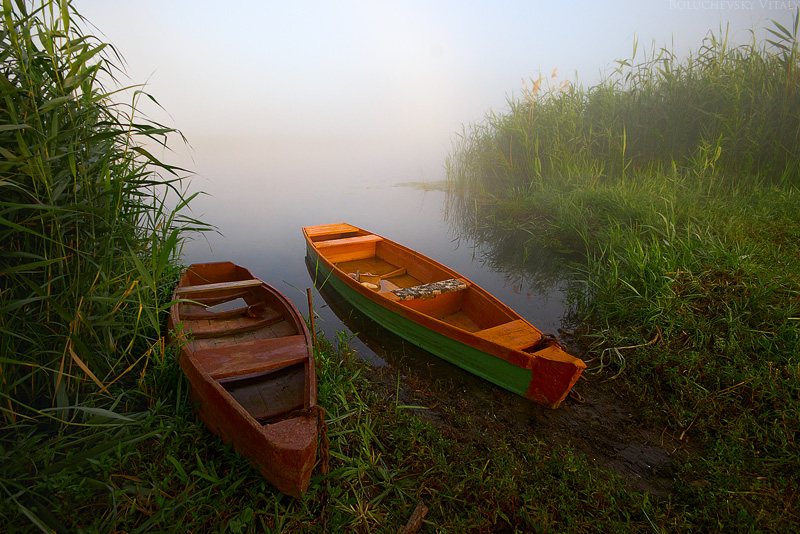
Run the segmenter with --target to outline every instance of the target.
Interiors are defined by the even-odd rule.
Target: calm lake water
[[[535,274],[538,261],[545,258],[528,257],[526,274],[487,254],[488,247],[478,246],[469,238],[461,235],[445,217],[445,193],[437,190],[429,191],[409,185],[352,180],[348,183],[334,181],[314,185],[313,192],[300,181],[290,181],[268,190],[233,184],[199,184],[198,188],[209,191],[210,195],[199,200],[193,207],[194,215],[218,227],[219,233],[205,233],[184,246],[184,259],[187,264],[214,261],[232,261],[248,268],[256,275],[286,294],[305,316],[308,312],[306,288],[313,287],[313,280],[305,261],[305,248],[301,230],[303,226],[345,222],[370,230],[425,254],[452,268],[488,290],[544,332],[557,334],[565,311],[563,282],[548,275],[544,281]],[[357,335],[352,344],[360,356],[377,365],[391,364],[399,356],[417,358],[425,365],[431,365],[427,354],[384,330],[352,308],[336,294],[315,289],[314,297],[317,325],[331,341],[343,330]]]

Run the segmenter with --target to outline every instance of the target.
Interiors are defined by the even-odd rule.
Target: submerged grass
[[[495,229],[526,234],[531,257],[540,246],[578,252],[582,258],[574,267],[582,286],[571,293],[580,338],[596,366],[586,372],[625,382],[649,416],[644,425],[665,425],[672,437],[695,448],[695,453],[682,459],[671,507],[688,521],[681,527],[709,530],[794,531],[800,523],[796,510],[800,483],[800,271],[800,173],[798,167],[800,120],[800,58],[797,45],[798,14],[788,28],[775,22],[765,45],[730,48],[724,40],[710,35],[698,53],[681,64],[666,50],[642,62],[621,61],[616,76],[587,91],[568,85],[542,95],[530,90],[503,115],[494,114],[462,136],[448,165],[451,219],[463,230],[490,242]]]

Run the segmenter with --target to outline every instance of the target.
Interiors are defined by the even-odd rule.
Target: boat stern
[[[563,402],[586,367],[583,361],[568,354],[557,344],[552,345],[532,354],[532,377],[528,390],[524,396],[528,399],[555,409]]]
[[[281,491],[286,494],[299,499],[307,489],[316,458],[317,446],[317,430],[318,420],[314,413],[263,426],[262,433],[271,446],[255,458],[262,475]]]

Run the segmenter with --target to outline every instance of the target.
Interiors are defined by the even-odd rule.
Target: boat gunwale
[[[290,323],[297,329],[297,335],[302,335],[306,345],[306,357],[309,363],[310,386],[309,399],[309,409],[317,404],[315,367],[315,361],[311,336],[305,321],[295,306],[285,295],[270,284],[253,275],[249,269],[233,264],[243,270],[254,280],[258,280],[260,284],[251,286],[247,290],[260,288],[266,291],[280,303],[284,312],[284,320],[291,319]],[[202,320],[190,317],[184,320],[181,313],[180,304],[187,302],[194,302],[194,299],[179,296],[178,290],[185,276],[181,275],[181,280],[175,289],[173,296],[174,303],[170,308],[170,331],[178,334],[176,340],[180,345],[181,353],[187,352],[191,353],[191,363],[202,373],[207,374],[206,380],[217,381],[201,367],[194,356],[194,352],[208,349],[196,349],[192,347],[183,328],[179,332],[173,327],[187,320]],[[196,264],[189,267],[186,271],[198,265],[209,265],[207,264]],[[212,339],[225,336],[215,336],[206,339]],[[268,328],[269,324],[257,328]],[[216,296],[221,291],[213,291]],[[285,316],[290,313],[289,319]],[[230,262],[217,262],[221,263],[232,263]],[[177,321],[172,317],[178,317]]]
[[[487,353],[526,369],[532,369],[537,358],[552,359],[547,355],[539,355],[512,348],[492,340],[480,337],[476,333],[465,330],[403,304],[389,296],[392,292],[376,292],[360,284],[322,254],[309,237],[305,227],[303,231],[307,246],[330,272],[349,287],[377,304],[405,317],[424,327],[450,338],[471,346],[482,348]],[[454,270],[419,252],[377,234],[358,228],[359,232],[366,232],[381,238],[383,243],[397,248],[445,272],[449,277],[463,281],[468,287],[462,291],[472,291],[501,308],[501,310],[511,316],[510,322],[521,321],[541,335],[541,331],[507,305],[477,284]],[[585,362],[570,355],[577,367],[585,368]]]
[[[169,307],[168,330],[171,343],[177,343],[179,348],[179,364],[191,387],[191,392],[195,399],[202,398],[211,403],[208,388],[225,404],[222,411],[231,410],[238,416],[239,423],[228,422],[228,427],[245,424],[249,437],[244,445],[232,436],[224,437],[221,424],[215,429],[198,413],[212,432],[230,443],[254,464],[270,483],[285,493],[297,497],[304,493],[309,480],[291,481],[279,473],[267,476],[268,470],[256,459],[261,453],[248,441],[258,435],[273,447],[279,447],[271,440],[269,427],[285,422],[316,419],[315,408],[317,404],[316,366],[311,336],[304,319],[291,300],[273,286],[253,275],[249,269],[230,262],[213,262],[191,265],[184,272],[173,293],[173,304]],[[188,278],[188,270],[214,264],[229,264],[239,269],[252,279],[261,282],[250,287],[246,291],[257,291],[259,287],[279,303],[285,319],[296,328],[296,335],[302,336],[305,343],[305,358],[292,364],[304,366],[306,370],[303,391],[304,402],[300,410],[287,413],[293,416],[277,421],[264,423],[255,418],[233,396],[225,386],[230,380],[214,378],[197,360],[194,353],[204,349],[195,349],[190,345],[191,334],[181,325],[187,321],[199,320],[190,318],[182,319],[181,304],[196,301],[179,294],[178,290]],[[301,425],[303,432],[299,439],[316,450],[318,430],[316,422],[312,429],[306,425]],[[307,464],[296,464],[310,474],[316,459],[316,451]],[[220,408],[209,405],[209,412],[220,413]],[[214,292],[215,298],[226,291],[236,291],[234,288]],[[229,427],[224,433],[232,431]],[[243,296],[237,292],[236,297]]]
[[[559,393],[551,397],[539,390],[545,383],[531,375],[528,392],[519,394],[530,400],[556,408],[562,403],[586,367],[586,363],[565,351],[558,344],[532,352],[517,349],[480,336],[407,306],[387,296],[390,292],[377,292],[360,284],[330,260],[315,246],[316,242],[310,239],[307,229],[312,227],[304,227],[303,232],[306,242],[307,254],[312,261],[319,262],[322,267],[348,288],[394,315],[401,317],[419,326],[465,347],[479,351],[489,357],[495,357],[521,369],[529,370],[535,374],[541,371],[543,365],[563,365],[572,366],[573,370],[568,380],[559,380],[564,386]],[[541,331],[496,297],[461,274],[429,257],[406,246],[373,233],[381,238],[381,242],[394,247],[439,269],[450,278],[456,278],[465,282],[468,288],[462,291],[474,291],[480,296],[498,307],[510,317],[509,321],[522,321],[544,337]],[[354,226],[360,232],[372,233]],[[478,374],[492,383],[490,377]],[[436,354],[445,359],[449,358]]]

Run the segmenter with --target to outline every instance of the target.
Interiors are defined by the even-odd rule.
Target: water
[[[345,221],[373,231],[433,257],[483,286],[543,331],[556,334],[565,312],[563,272],[553,258],[533,250],[522,270],[517,263],[519,247],[499,236],[478,247],[469,232],[453,228],[460,225],[444,220],[445,193],[395,185],[403,178],[380,181],[341,179],[311,187],[305,179],[285,180],[279,187],[259,187],[255,177],[238,183],[216,182],[205,188],[212,194],[195,204],[194,215],[218,226],[220,232],[195,241],[185,248],[185,261],[194,262],[230,260],[247,267],[286,294],[305,316],[307,309],[306,288],[313,286],[305,258],[305,247],[301,231],[303,226]],[[671,485],[668,454],[652,445],[664,436],[639,428],[634,442],[628,433],[631,423],[630,407],[613,390],[595,381],[581,381],[581,394],[591,401],[584,404],[566,403],[554,411],[506,391],[412,345],[362,315],[335,293],[313,291],[319,326],[333,342],[340,331],[358,334],[351,344],[359,355],[379,367],[384,392],[404,405],[431,407],[419,413],[430,413],[433,421],[452,421],[435,408],[442,399],[427,395],[431,390],[459,406],[459,413],[468,415],[474,423],[468,431],[491,444],[494,434],[483,430],[500,424],[518,434],[532,431],[535,437],[555,446],[567,444],[591,458],[592,463],[609,467],[639,490],[662,492]]]
[[[306,289],[314,284],[305,261],[305,246],[301,230],[303,226],[345,222],[367,229],[423,253],[450,267],[485,288],[544,332],[557,334],[565,312],[564,281],[549,274],[543,278],[535,274],[537,263],[549,263],[547,258],[528,257],[529,269],[522,271],[508,265],[503,258],[488,256],[489,247],[476,245],[472,238],[461,235],[444,216],[445,192],[395,184],[388,180],[380,182],[352,179],[326,181],[311,188],[302,180],[285,180],[278,186],[260,187],[250,185],[208,184],[211,195],[194,204],[195,215],[217,226],[220,233],[208,233],[186,244],[184,251],[184,262],[232,261],[243,266],[287,295],[305,316],[308,312]],[[322,296],[315,288],[314,297],[317,325],[333,341],[340,330],[357,335],[352,344],[360,356],[377,365],[390,364],[399,357],[420,361],[420,365],[432,365],[427,354],[384,330],[352,308],[336,294],[327,292]]]

